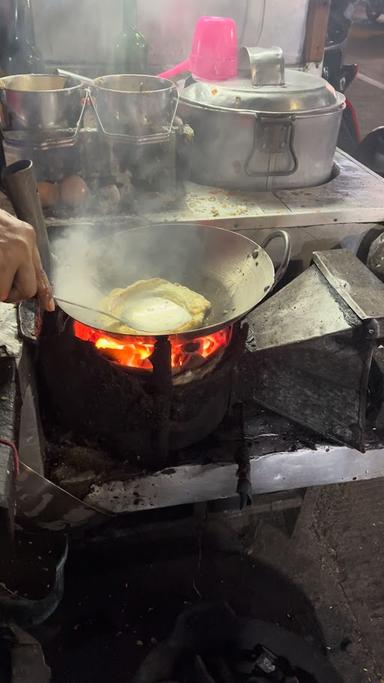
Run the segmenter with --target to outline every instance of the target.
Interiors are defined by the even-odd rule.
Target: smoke
[[[63,236],[53,240],[53,250],[56,262],[53,274],[53,283],[56,296],[78,304],[99,309],[101,299],[115,288],[124,288],[138,281],[160,277],[172,283],[179,283],[206,297],[212,303],[212,311],[208,322],[229,319],[233,313],[233,307],[241,304],[248,277],[252,280],[252,273],[244,270],[244,248],[238,235],[228,232],[226,239],[219,239],[216,230],[197,226],[166,224],[130,228],[117,221],[114,225],[98,223],[90,224],[79,224],[67,230]],[[66,304],[59,304],[68,314],[91,326],[97,326],[97,316]]]
[[[53,262],[52,282],[55,296],[71,302],[97,309],[102,296],[102,292],[97,279],[97,265],[95,261],[94,240],[92,226],[79,224],[59,238],[54,238],[51,242],[54,257]],[[60,306],[72,317],[81,319],[85,324],[95,325],[95,316],[90,312],[58,302]]]
[[[254,46],[260,44],[265,46],[278,45],[283,49],[287,64],[300,65],[302,60],[302,48],[309,0],[290,0],[286,2],[267,2],[263,0],[156,0],[152,2],[145,0],[124,0],[125,10],[130,9],[129,23],[143,34],[149,49],[150,73],[160,73],[164,68],[172,66],[186,58],[190,50],[194,26],[199,17],[203,15],[232,17],[237,23],[239,35],[239,44]],[[123,23],[123,1],[107,2],[100,0],[36,0],[32,3],[37,44],[45,59],[56,64],[88,67],[90,75],[103,75],[113,59],[113,47],[122,29]]]
[[[122,3],[113,1],[113,12],[108,4],[100,0],[82,0],[80,4],[77,0],[58,0],[54,3],[49,0],[40,0],[32,2],[36,40],[39,49],[48,62],[62,65],[75,66],[87,65],[93,76],[105,74],[105,65],[111,63],[113,47],[116,36],[121,32],[122,22]]]
[[[62,237],[54,239],[53,246],[55,261],[53,276],[55,291],[58,296],[86,305],[92,305],[112,289],[118,287],[125,287],[139,280],[160,277],[174,282],[198,284],[201,279],[199,267],[204,261],[205,241],[202,233],[182,226],[157,225],[126,228],[124,224],[117,220],[115,224],[107,226],[101,223],[87,224],[78,224],[66,230]]]
[[[177,233],[167,232],[167,226],[140,231],[130,230],[120,221],[122,233],[118,234],[119,226],[112,213],[125,216],[131,224],[132,215],[142,216],[164,212],[172,202],[181,201],[175,189],[174,147],[182,148],[182,134],[176,133],[177,141],[172,138],[167,151],[167,144],[125,147],[124,142],[96,131],[96,121],[91,119],[89,129],[85,118],[80,145],[52,151],[52,176],[42,178],[44,167],[38,180],[61,181],[65,176],[79,174],[90,187],[89,201],[74,211],[88,217],[54,240],[54,251],[58,260],[53,273],[54,288],[57,296],[87,306],[98,308],[102,297],[116,287],[125,287],[139,280],[160,277],[172,282],[178,282],[218,303],[213,307],[213,315],[219,316],[221,309],[231,308],[233,302],[228,300],[228,292],[236,293],[239,279],[234,270],[237,265],[239,274],[243,266],[241,259],[236,265],[236,254],[227,253],[225,243],[214,253],[210,241],[199,232],[178,226]],[[110,72],[111,50],[122,29],[121,2],[117,3],[117,11],[101,0],[60,0],[56,3],[40,0],[34,6],[37,45],[50,66],[60,65],[95,77]],[[142,31],[150,49],[150,71],[158,73],[166,66],[186,57],[189,53],[194,23],[202,13],[233,16],[239,25],[244,21],[247,0],[202,0],[190,1],[160,0],[155,3],[137,0],[137,18],[131,23]],[[154,134],[168,128],[174,112],[174,98],[162,92],[144,96],[105,92],[98,104],[99,115],[109,133]],[[86,321],[86,312],[73,308],[68,314]],[[119,128],[122,123],[128,127],[126,131]],[[74,214],[63,209],[64,216]],[[258,0],[256,4],[262,6],[265,0]]]

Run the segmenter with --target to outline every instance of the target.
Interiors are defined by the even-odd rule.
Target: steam
[[[145,226],[128,228],[117,220],[114,227],[97,221],[93,224],[78,224],[65,232],[63,236],[54,240],[53,248],[56,261],[53,276],[56,295],[87,305],[92,305],[112,289],[118,287],[125,287],[137,281],[158,277],[189,286],[185,281],[197,284],[201,278],[198,264],[203,262],[205,246],[204,240],[200,233],[182,226],[178,227],[179,236],[170,243],[166,238],[161,225],[152,227],[149,231]]]
[[[58,297],[96,309],[100,309],[100,300],[116,288],[124,288],[140,280],[162,278],[171,283],[179,283],[207,298],[213,306],[208,322],[218,318],[223,320],[232,313],[237,294],[234,290],[233,276],[239,282],[239,273],[244,261],[244,252],[234,253],[231,238],[220,240],[208,229],[179,225],[159,225],[131,228],[117,221],[113,226],[99,222],[75,225],[61,237],[54,239],[53,250],[56,260],[53,275],[54,291]],[[91,326],[98,327],[95,315],[75,307],[59,304],[69,315]]]
[[[251,46],[261,44],[266,46],[278,44],[284,51],[287,64],[300,65],[305,24],[309,2],[301,0],[277,3],[264,0],[178,0],[157,0],[151,3],[146,0],[132,1],[132,18],[131,25],[136,27],[144,36],[148,45],[151,73],[160,73],[165,67],[172,66],[186,58],[190,50],[194,25],[201,15],[230,16],[237,22],[240,43]],[[102,75],[106,64],[110,64],[112,59],[112,48],[122,28],[123,22],[122,3],[117,0],[109,3],[102,0],[60,0],[56,2],[49,0],[39,0],[32,3],[37,45],[46,60],[52,63],[71,66],[85,66],[96,72],[92,75]]]
[[[97,309],[103,294],[97,280],[97,268],[95,267],[94,250],[92,230],[91,226],[81,226],[64,236],[53,240],[52,250],[55,257],[54,261],[52,277],[54,292],[55,296],[77,303]],[[95,325],[95,317],[92,313],[67,305],[60,304],[71,317],[82,319],[85,324]]]

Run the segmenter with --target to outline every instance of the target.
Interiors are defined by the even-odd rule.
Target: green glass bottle
[[[113,72],[117,74],[129,73],[132,74],[140,74],[147,73],[147,62],[148,54],[147,45],[143,35],[132,26],[132,0],[123,0],[123,28],[114,45],[112,57]]]
[[[7,74],[30,73],[45,73],[45,65],[41,55],[36,46],[31,3],[30,0],[13,0],[12,5],[10,28],[7,44],[6,51],[3,58],[3,69]]]

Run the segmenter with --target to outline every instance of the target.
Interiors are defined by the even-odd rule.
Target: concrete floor
[[[359,7],[356,13],[355,20],[347,44],[345,59],[346,63],[357,63],[359,67],[359,75],[347,92],[347,95],[356,108],[361,126],[362,134],[365,135],[377,126],[384,125],[384,14],[376,24],[370,24],[366,19],[364,9]]]
[[[295,533],[290,540],[267,524],[260,530],[251,550],[252,556],[281,568],[285,575],[304,593],[311,604],[321,629],[329,658],[346,683],[384,683],[384,649],[382,644],[384,635],[384,583],[382,579],[383,556],[384,500],[384,480],[375,481],[312,489],[307,494]]]
[[[55,614],[33,633],[42,644],[53,674],[52,683],[123,683],[129,681],[144,655],[171,632],[177,616],[189,606],[204,601],[226,601],[240,616],[249,616],[277,624],[299,634],[315,647],[324,652],[344,683],[384,683],[384,583],[381,575],[384,562],[384,481],[375,481],[307,490],[293,536],[286,533],[286,517],[280,512],[255,514],[252,508],[242,515],[226,514],[198,515],[189,522],[156,523],[152,528],[101,536],[98,531],[87,534],[87,545],[72,546],[66,570],[66,587],[64,599]]]

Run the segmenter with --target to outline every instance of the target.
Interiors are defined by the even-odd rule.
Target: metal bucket
[[[97,78],[90,87],[90,95],[101,129],[106,135],[121,136],[135,143],[147,143],[164,141],[169,138],[178,103],[178,90],[172,81],[154,76],[144,75],[111,75]]]
[[[61,130],[77,129],[81,119],[83,107],[84,86],[71,79],[57,75],[21,74],[0,79],[1,125],[3,129],[10,131],[48,132],[50,133]]]

